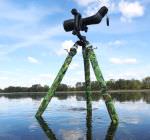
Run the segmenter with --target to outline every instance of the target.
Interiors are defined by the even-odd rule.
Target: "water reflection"
[[[128,93],[111,93],[112,98],[117,101],[121,102],[130,101],[135,102],[141,100],[142,100],[147,103],[149,104],[150,102],[150,93],[148,92],[132,92]],[[35,100],[42,100],[40,99],[46,95],[46,93],[4,93],[6,94],[0,93],[0,97],[5,97],[11,99],[15,99],[26,98],[30,97]],[[56,97],[60,100],[66,100],[66,99],[71,97],[74,96],[76,97],[77,101],[85,101],[86,99],[85,94],[83,93],[56,93],[55,96]],[[99,92],[96,92],[92,93],[92,100],[95,101],[99,101],[102,97],[100,93]]]
[[[40,125],[40,126],[43,130],[47,136],[50,140],[57,140],[56,137],[51,128],[49,128],[48,123],[47,125],[46,121],[43,121],[45,120],[41,117],[38,117],[36,118],[38,122]]]
[[[103,101],[92,101],[93,109],[93,114],[86,112],[86,103],[84,100],[83,92],[82,94],[72,95],[74,96],[69,95],[65,101],[62,96],[61,101],[57,96],[53,98],[48,109],[45,114],[44,120],[40,118],[37,123],[37,121],[34,116],[40,103],[37,99],[29,98],[16,99],[0,98],[0,127],[0,140],[8,139],[23,140],[34,140],[32,139],[41,140],[52,139],[75,140],[93,140],[100,139],[111,140],[115,139],[120,140],[136,140],[150,140],[150,105],[145,102],[150,100],[150,93],[138,93],[134,95],[131,93],[126,94],[124,93],[118,95],[114,94],[115,104],[116,109],[119,116],[120,121],[118,126],[112,125],[114,124],[109,124],[110,119],[107,112],[105,104]],[[123,102],[127,100],[130,101]],[[121,102],[116,101],[120,100]],[[130,99],[129,94],[131,97]]]
[[[57,137],[52,130],[48,125],[45,120],[41,117],[37,117],[37,120],[40,125],[40,126],[43,130],[47,136],[49,138],[47,139],[54,140],[59,140],[55,137]],[[86,131],[87,129],[86,134],[86,140],[93,140],[92,131],[92,111],[88,111],[87,113],[86,120]],[[110,127],[109,125],[107,132],[105,136],[105,140],[113,140],[118,126],[118,124],[116,124],[110,123]],[[73,135],[73,139],[77,139],[78,136],[74,135]],[[72,137],[68,137],[71,138],[72,138]],[[83,139],[82,137],[81,139]]]
[[[118,124],[116,124],[110,123],[110,127],[109,125],[106,135],[105,140],[113,140],[118,126]]]
[[[92,110],[87,110],[86,123],[87,133],[86,134],[87,140],[92,140]]]

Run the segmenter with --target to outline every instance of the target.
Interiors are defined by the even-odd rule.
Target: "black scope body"
[[[97,24],[101,22],[102,18],[107,14],[108,10],[108,8],[104,6],[102,7],[101,7],[99,11],[94,15],[89,17],[83,18],[81,18],[79,22],[80,26],[80,31],[84,31],[86,29],[84,28],[88,26],[87,25]],[[75,27],[74,20],[75,19],[71,19],[64,21],[63,25],[64,27],[64,29],[66,32],[73,31]]]

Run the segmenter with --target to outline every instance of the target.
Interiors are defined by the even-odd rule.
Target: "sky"
[[[150,1],[148,0],[41,0],[0,0],[0,88],[4,88],[10,86],[26,86],[28,87],[34,84],[51,85],[63,63],[68,53],[64,49],[69,49],[77,40],[76,36],[73,36],[71,32],[65,32],[63,28],[63,21],[73,17],[70,12],[72,8],[76,8],[81,12],[83,17],[89,16],[96,13],[105,4],[109,9],[108,15],[110,19],[110,26],[106,27],[106,16],[100,24],[89,26],[88,32],[86,33],[87,39],[96,49],[94,50],[97,56],[101,70],[106,80],[123,78],[126,79],[137,79],[141,80],[145,77],[150,75],[150,67],[149,58],[150,46],[149,48],[150,40],[149,38],[150,34],[150,29],[149,25],[150,21]],[[84,71],[81,47],[78,47],[78,54],[74,57],[70,66],[62,82],[71,86],[74,86],[76,82],[84,82]],[[91,69],[91,80],[96,80],[92,68]]]

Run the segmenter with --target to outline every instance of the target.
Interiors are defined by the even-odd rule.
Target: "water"
[[[38,121],[34,116],[39,106],[41,97],[45,95],[39,93],[29,94],[29,93],[23,96],[22,97],[22,93],[10,94],[0,95],[0,140],[49,140],[47,139],[56,140],[95,140],[150,140],[150,93],[113,93],[112,96],[115,102],[115,106],[119,116],[120,120],[118,126],[112,124],[108,115],[105,104],[102,99],[97,92],[93,96],[93,111],[92,115],[87,115],[86,110],[86,105],[85,98],[82,93],[74,94],[70,93],[66,94],[57,94],[51,101],[49,105],[42,118],[41,117]]]

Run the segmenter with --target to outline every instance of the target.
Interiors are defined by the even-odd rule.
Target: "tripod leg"
[[[90,75],[90,67],[89,56],[89,52],[87,48],[83,47],[82,46],[82,51],[84,63],[85,80],[86,98],[87,114],[86,121],[87,131],[86,136],[87,134],[87,140],[92,140],[92,123],[91,125],[92,121],[92,105],[91,90]]]
[[[67,71],[68,68],[70,63],[71,63],[73,57],[76,53],[77,52],[76,48],[77,50],[77,45],[75,44],[70,50],[70,52],[69,52],[67,57],[59,72],[52,85],[47,94],[44,98],[43,101],[42,101],[40,106],[36,114],[36,117],[38,117],[42,115],[48,105],[56,90],[62,80],[64,76],[66,71]]]
[[[91,46],[88,45],[89,51],[89,56],[94,72],[97,79],[97,80],[101,86],[102,90],[102,94],[105,101],[105,103],[107,107],[107,109],[109,113],[109,115],[113,123],[117,123],[118,121],[118,116],[115,109],[114,104],[113,104],[111,96],[107,93],[106,83],[104,79],[98,64],[98,62],[96,58],[96,56]]]
[[[89,56],[89,52],[87,48],[83,47],[82,46],[82,51],[84,63],[85,78],[85,82],[86,96],[87,108],[87,112],[92,111],[92,102],[91,104],[92,101],[91,94],[91,90],[90,75],[90,67]]]

